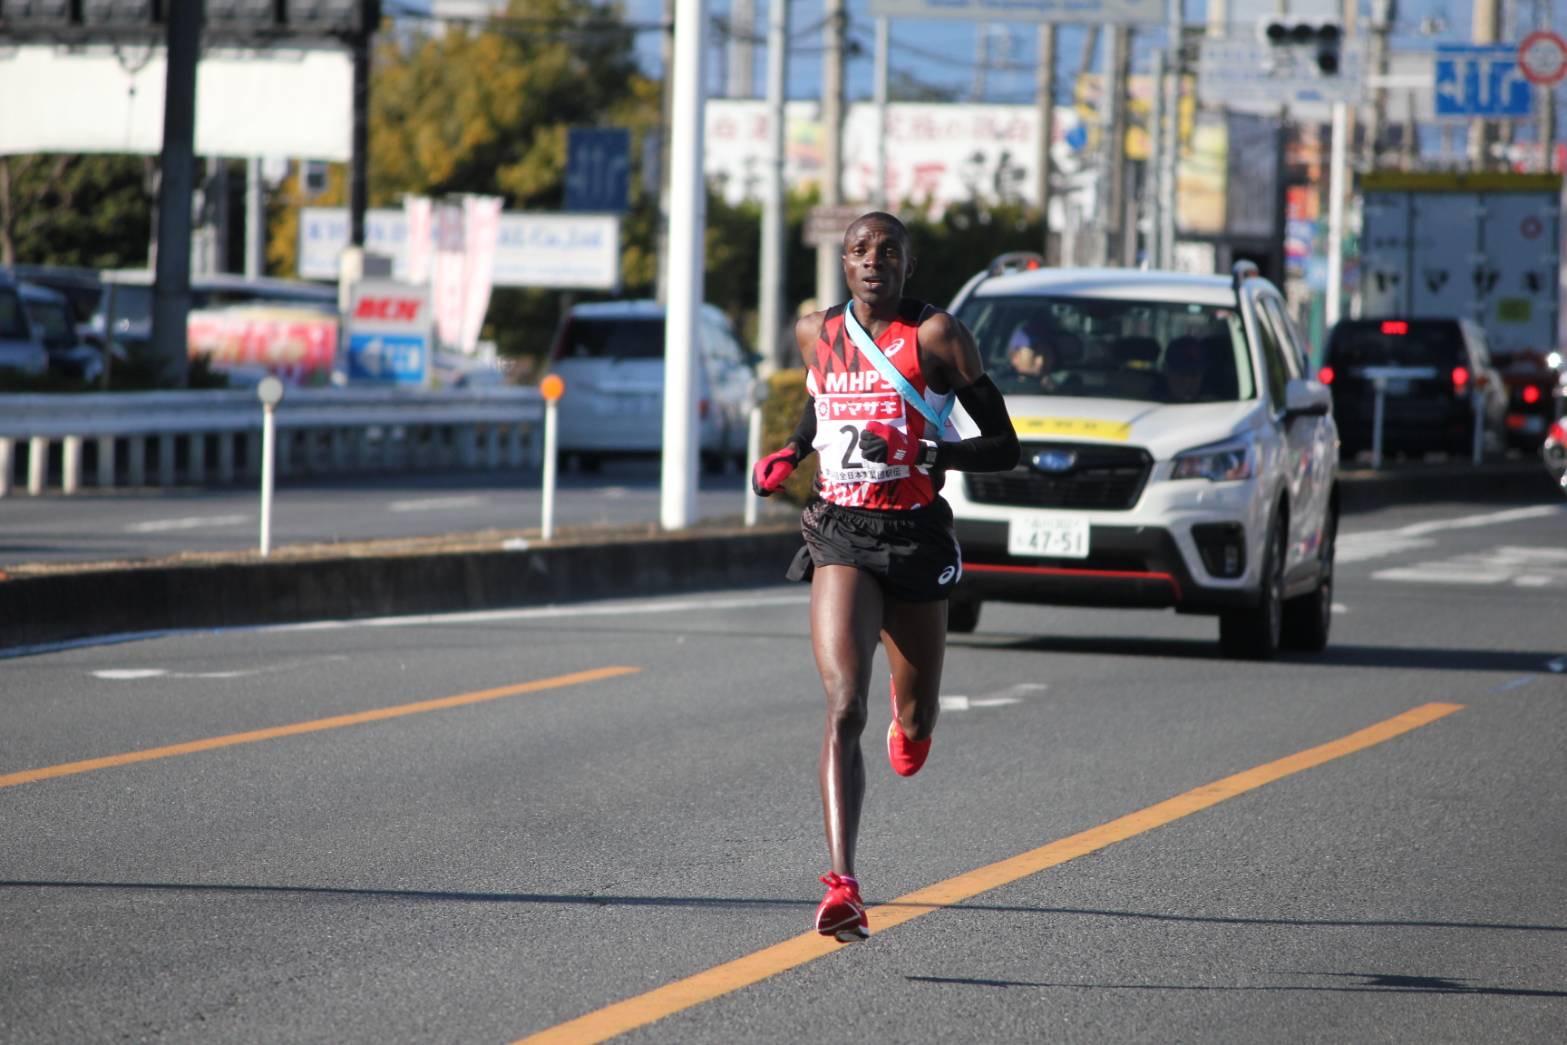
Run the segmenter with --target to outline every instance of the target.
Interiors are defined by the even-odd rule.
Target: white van
[[[548,371],[561,377],[566,386],[559,410],[559,450],[585,470],[594,470],[607,456],[651,456],[661,452],[663,429],[665,307],[649,299],[575,305],[561,321],[551,352]],[[703,467],[716,470],[731,460],[743,463],[754,373],[754,356],[744,348],[724,313],[706,304],[698,311],[695,379]]]

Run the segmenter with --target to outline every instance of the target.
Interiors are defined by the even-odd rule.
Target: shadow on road
[[[1281,653],[1277,663],[1330,667],[1421,669],[1444,671],[1476,671],[1520,674],[1552,672],[1551,662],[1560,663],[1567,645],[1561,650],[1544,651],[1406,647],[1330,644],[1322,653],[1310,654]],[[949,645],[1022,651],[1140,657],[1223,660],[1215,640],[1081,636],[1013,636],[983,633],[970,636],[949,636]]]
[[[1465,980],[1434,977],[1371,973],[1305,973],[1297,975],[1359,979],[1360,983],[1343,986],[1325,986],[1304,984],[1272,986],[1161,984],[1025,981],[993,979],[907,975],[906,980],[917,983],[998,988],[1055,988],[1164,991],[1277,991],[1355,993],[1409,993],[1538,998],[1567,998],[1567,992],[1477,985]]]

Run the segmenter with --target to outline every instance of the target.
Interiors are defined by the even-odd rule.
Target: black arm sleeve
[[[1020,455],[1020,446],[1002,395],[988,375],[982,375],[976,382],[956,392],[958,400],[980,429],[980,435],[954,442],[937,443],[936,466],[942,468],[961,471],[980,472],[1008,471],[1017,465]]]
[[[799,422],[787,442],[796,446],[798,455],[797,462],[803,460],[813,452],[817,426],[817,418],[814,396],[807,395]]]

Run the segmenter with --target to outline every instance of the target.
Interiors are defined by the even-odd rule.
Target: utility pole
[[[1365,135],[1369,165],[1374,170],[1378,165],[1383,137],[1388,120],[1387,107],[1387,90],[1384,84],[1388,73],[1389,59],[1388,37],[1397,15],[1397,0],[1371,0],[1371,39],[1368,60],[1368,75],[1372,77],[1372,102]]]
[[[826,0],[825,47],[821,109],[823,141],[823,165],[820,189],[821,205],[831,207],[841,204],[842,162],[841,154],[844,116],[844,42],[846,23],[845,0]],[[844,293],[841,266],[842,238],[818,245],[817,253],[816,303],[820,310],[839,302]]]
[[[655,297],[659,304],[667,304],[669,281],[669,272],[670,156],[672,145],[672,133],[674,58],[675,41],[674,34],[675,0],[662,0],[661,58],[662,83],[661,88],[661,110],[662,114],[658,146],[658,216],[655,225],[655,252],[656,256]]]
[[[1039,56],[1036,85],[1036,100],[1040,138],[1035,194],[1039,202],[1041,221],[1041,251],[1048,265],[1052,261],[1050,208],[1051,198],[1052,160],[1051,152],[1055,133],[1054,104],[1057,61],[1057,26],[1051,22],[1042,22],[1038,30]]]
[[[159,357],[160,383],[184,388],[188,380],[188,350],[187,325],[191,299],[190,279],[196,87],[200,29],[204,5],[198,0],[171,0],[167,15],[166,43],[167,57],[162,150],[157,212],[158,246],[155,267],[151,335],[155,354]]]
[[[887,119],[890,31],[889,18],[877,17],[875,24],[875,68],[874,103],[876,111],[875,182],[872,188],[872,201],[877,208],[886,211],[891,204],[887,188],[888,165],[887,160]],[[774,0],[781,3],[786,0]]]
[[[755,25],[755,13],[754,0],[731,0],[729,22],[729,47],[727,78],[727,95],[732,98],[750,98],[754,89],[754,69],[753,65]]]
[[[1103,255],[1106,265],[1126,265],[1124,235],[1126,220],[1126,167],[1125,144],[1127,129],[1126,91],[1130,68],[1130,31],[1125,25],[1114,25],[1111,30],[1111,53],[1105,81],[1109,140],[1105,152],[1108,168],[1106,181],[1108,188],[1104,217],[1105,246]]]
[[[786,86],[789,21],[789,0],[769,0],[768,31],[767,103],[769,114],[769,158],[766,173],[761,246],[758,331],[758,347],[766,366],[785,367],[789,347],[781,336],[784,326],[782,303],[786,291],[785,203]]]
[[[1500,0],[1473,0],[1472,15],[1472,41],[1477,44],[1493,44],[1498,41],[1500,30]],[[1491,164],[1490,147],[1496,139],[1496,125],[1494,121],[1475,120],[1470,125],[1469,154],[1471,166],[1477,169],[1486,169]]]
[[[1179,115],[1182,81],[1184,16],[1182,0],[1168,0],[1168,85],[1156,85],[1164,99],[1164,128],[1161,137],[1163,149],[1158,158],[1158,223],[1160,253],[1155,264],[1160,268],[1173,270],[1177,229],[1177,184],[1180,126]]]

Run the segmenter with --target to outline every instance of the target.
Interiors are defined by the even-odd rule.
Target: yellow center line
[[[1381,743],[1463,709],[1463,704],[1428,703],[1343,737],[1224,778],[1038,848],[930,885],[868,911],[873,931],[880,932],[1149,831],[1265,785]],[[595,1042],[606,1040],[832,953],[843,947],[831,939],[810,932],[530,1035],[516,1043]]]
[[[468,705],[551,689],[597,681],[638,672],[638,667],[610,666],[527,682],[422,701],[197,740],[0,775],[0,788],[142,762],[174,757],[233,746],[334,729]]]

